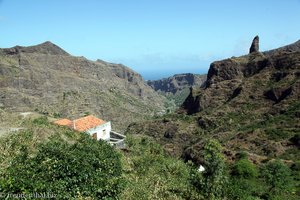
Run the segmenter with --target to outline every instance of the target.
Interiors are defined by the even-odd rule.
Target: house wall
[[[111,124],[111,122],[107,122],[107,123],[101,125],[94,128],[90,129],[87,131],[86,132],[92,136],[95,133],[97,133],[97,140],[101,140],[99,139],[106,140],[110,140]]]

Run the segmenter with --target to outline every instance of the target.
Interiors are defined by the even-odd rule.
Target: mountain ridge
[[[150,86],[156,91],[159,91],[165,93],[172,93],[174,94],[184,89],[195,86],[195,87],[199,86],[200,87],[203,83],[206,78],[206,75],[195,74],[189,73],[182,73],[180,74],[176,74],[172,76],[169,77],[156,80],[148,80],[147,83]]]
[[[47,41],[36,45],[28,46],[17,46],[19,45],[9,48],[2,48],[2,51],[7,54],[12,54],[10,55],[21,53],[39,53],[43,54],[60,55],[69,56],[71,55],[57,45],[51,42],[51,41]]]
[[[268,51],[264,51],[263,53],[266,54],[271,54],[275,53],[279,51],[283,51],[292,52],[294,51],[299,52],[300,50],[300,40],[299,40],[295,42],[281,47],[273,49]]]
[[[71,55],[56,45],[50,42],[45,42],[38,45],[26,47],[15,46],[17,47],[0,49],[0,108],[13,111],[30,111],[35,110],[39,112],[59,117],[79,117],[89,113],[94,114],[106,120],[112,120],[115,127],[123,129],[131,122],[154,114],[163,111],[166,99],[158,94],[149,86],[145,82],[139,74],[123,65],[96,61],[91,61],[83,57],[76,57]]]

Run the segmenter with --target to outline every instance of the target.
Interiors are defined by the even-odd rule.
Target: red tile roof
[[[90,115],[79,119],[74,120],[74,129],[80,131],[86,131],[92,128],[94,128],[98,126],[107,123],[103,120],[95,117],[96,116]]]
[[[60,125],[67,126],[75,130],[80,131],[86,131],[90,129],[94,128],[98,126],[106,123],[107,122],[103,120],[95,117],[96,116],[90,115],[88,116],[71,121],[72,120],[67,119],[63,119],[55,121],[54,123]]]

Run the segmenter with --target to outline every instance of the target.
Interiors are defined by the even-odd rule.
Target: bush
[[[285,194],[287,195],[291,193],[293,186],[293,180],[291,175],[291,171],[289,167],[279,160],[274,160],[276,161],[271,161],[266,164],[262,168],[261,173],[262,177],[268,185],[269,187],[269,191],[267,195],[270,196],[272,193],[272,195]]]
[[[261,183],[259,180],[255,179],[246,179],[238,177],[231,177],[230,181],[227,188],[226,195],[228,199],[235,199],[250,200],[261,199],[260,196],[262,196],[264,193],[266,189],[265,184]]]
[[[60,118],[62,116],[61,113],[53,113],[53,117],[56,118]]]
[[[38,125],[46,125],[46,126],[50,124],[47,117],[46,116],[42,116],[38,118],[37,118],[32,121],[33,124]]]
[[[278,129],[268,129],[267,128],[266,133],[269,139],[276,141],[281,141],[279,140],[285,139],[289,137],[289,134],[285,131]]]
[[[190,167],[180,160],[171,157],[164,152],[163,148],[152,139],[144,136],[133,137],[128,135],[126,139],[127,149],[128,151],[123,158],[124,174],[128,183],[122,194],[121,199],[129,200],[134,199],[202,199],[193,188],[189,180]]]
[[[236,155],[236,158],[239,159],[247,159],[248,158],[248,154],[244,151],[240,151],[242,152],[238,152]]]
[[[13,160],[12,164],[6,171],[0,179],[1,188],[1,192],[14,193],[51,193],[60,199],[65,199],[85,197],[90,197],[98,199],[109,198],[116,198],[120,192],[124,183],[121,177],[122,170],[121,168],[120,155],[109,145],[102,141],[96,141],[83,134],[79,141],[74,144],[70,144],[67,142],[53,138],[47,143],[39,146],[37,154],[33,157],[28,155],[26,148],[24,147],[22,153]]]
[[[244,178],[255,178],[258,174],[258,172],[255,165],[248,160],[246,159],[242,159],[238,161],[234,164],[232,171],[233,175]]]

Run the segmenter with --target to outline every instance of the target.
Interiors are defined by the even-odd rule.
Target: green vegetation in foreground
[[[6,146],[5,150],[1,152],[1,164],[7,163],[1,166],[0,191],[4,194],[32,194],[36,193],[40,194],[47,193],[52,195],[57,199],[84,199],[88,198],[97,199],[116,199],[124,187],[125,181],[122,177],[121,156],[112,146],[103,141],[95,141],[86,134],[76,132],[50,124],[45,117],[42,117],[26,123],[34,125],[25,131],[15,133],[0,140],[1,146]],[[42,132],[49,132],[43,141],[36,138]],[[4,156],[10,152],[16,152],[9,157]],[[13,199],[13,197],[8,197],[8,199]],[[53,132],[52,128],[56,131]]]
[[[185,163],[166,154],[161,146],[156,143],[153,139],[143,136],[128,136],[128,150],[123,157],[124,176],[127,181],[127,185],[121,195],[121,199],[222,199],[283,199],[296,200],[299,196],[299,181],[300,167],[299,163],[289,166],[279,160],[274,160],[258,165],[253,164],[248,158],[246,154],[241,154],[240,158],[234,163],[227,163],[223,154],[221,145],[218,141],[210,139],[206,141],[203,151],[204,158],[203,159],[206,170],[202,173],[198,172],[198,167],[190,163]]]
[[[231,164],[227,163],[222,152],[222,147],[218,141],[210,139],[204,142],[203,155],[203,164],[206,169],[203,173],[198,172],[198,167],[189,162],[185,163],[168,155],[159,144],[149,137],[143,136],[127,136],[127,151],[120,152],[104,142],[93,140],[85,134],[74,132],[66,128],[55,126],[49,123],[45,117],[41,117],[34,120],[27,120],[23,124],[26,130],[0,138],[0,192],[17,194],[24,193],[28,194],[36,192],[40,193],[49,192],[58,195],[60,199],[201,199],[299,199],[300,164],[297,162],[290,166],[279,160],[272,160],[256,166],[247,158],[247,154],[242,154],[236,162]]]
[[[125,152],[123,158],[124,176],[127,181],[127,186],[121,195],[121,199],[168,199],[172,200],[181,199],[202,199],[203,196],[197,192],[190,179],[190,175],[192,167],[179,160],[166,155],[162,147],[150,138],[144,136],[138,137],[129,136],[127,139],[128,152]]]

